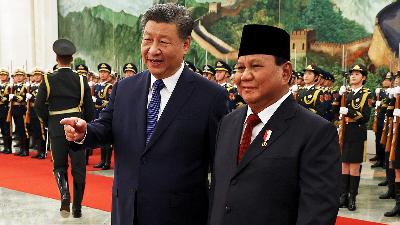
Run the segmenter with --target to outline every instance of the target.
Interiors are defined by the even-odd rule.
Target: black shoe
[[[376,161],[372,166],[371,164],[371,168],[383,167],[384,166],[383,162],[379,161]]]
[[[92,167],[95,168],[102,168],[104,166],[105,162],[103,161],[102,161],[99,163]]]
[[[5,149],[1,152],[4,154],[11,154],[12,153],[11,149]]]
[[[378,182],[378,186],[387,186],[388,185],[388,181],[386,178],[385,180],[379,183]]]
[[[350,194],[349,198],[348,209],[350,211],[355,211],[356,209],[356,196],[351,194]]]
[[[372,158],[368,160],[372,162],[373,161],[379,161],[377,160],[379,159],[376,155]]]
[[[349,204],[349,202],[348,193],[342,193],[340,197],[340,203],[339,207],[342,208],[347,208]]]
[[[64,218],[65,218],[69,217],[70,213],[70,199],[66,199],[66,198],[61,200],[60,215]]]
[[[105,163],[101,169],[102,170],[109,170],[110,169],[110,165]]]
[[[74,209],[72,213],[74,218],[78,218],[82,217],[82,214],[81,209]]]
[[[29,151],[25,150],[22,150],[20,154],[17,156],[26,157],[24,156],[29,156]]]
[[[392,191],[388,190],[387,192],[379,196],[379,199],[395,199],[395,195],[394,191]]]

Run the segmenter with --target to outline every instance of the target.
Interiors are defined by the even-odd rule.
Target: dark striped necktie
[[[160,108],[160,104],[161,100],[160,90],[164,88],[166,86],[165,85],[162,80],[157,80],[153,83],[152,90],[152,96],[150,102],[148,106],[147,115],[147,131],[146,144],[148,143],[156,127],[157,123],[158,116]]]

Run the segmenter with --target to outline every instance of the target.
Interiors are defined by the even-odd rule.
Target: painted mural
[[[196,21],[196,25],[192,34],[192,46],[185,59],[194,62],[196,66],[200,67],[207,63],[212,64],[219,58],[233,64],[237,57],[237,51],[240,40],[241,31],[244,24],[253,23],[269,24],[283,28],[291,34],[292,61],[296,70],[302,70],[306,64],[314,63],[339,76],[342,70],[355,62],[361,62],[367,65],[372,73],[376,74],[376,78],[369,79],[368,84],[374,86],[379,82],[380,75],[390,70],[397,72],[399,59],[400,25],[400,1],[384,0],[250,0],[224,0],[218,1],[194,0],[58,0],[59,22],[59,37],[64,37],[72,40],[78,48],[77,61],[86,63],[92,70],[96,70],[96,65],[101,62],[108,62],[113,66],[114,71],[120,72],[120,67],[127,62],[133,62],[141,69],[146,69],[141,65],[140,52],[141,31],[140,22],[141,16],[152,4],[159,3],[174,2],[185,6],[190,9]]]

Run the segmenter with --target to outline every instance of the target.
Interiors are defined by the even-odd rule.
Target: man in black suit
[[[142,57],[148,70],[119,81],[113,87],[110,100],[98,119],[88,124],[81,119],[71,118],[61,121],[65,126],[66,137],[70,141],[82,142],[82,147],[93,147],[106,144],[114,144],[115,163],[112,209],[112,224],[167,225],[203,225],[207,224],[208,202],[208,173],[214,152],[216,134],[219,121],[228,111],[226,91],[220,86],[197,75],[186,66],[183,59],[190,46],[190,37],[194,22],[186,8],[172,4],[158,4],[153,6],[144,14],[142,19],[143,35],[141,47]]]
[[[293,67],[290,62],[290,39],[288,33],[281,29],[265,25],[244,25],[239,52],[238,71],[235,75],[235,82],[242,97],[247,102],[248,106],[236,110],[223,118],[220,125],[217,138],[212,188],[213,198],[210,225],[313,225],[317,224],[334,225],[338,209],[340,168],[338,138],[335,127],[327,121],[296,103],[288,90]]]
[[[53,49],[57,56],[58,69],[53,73],[44,76],[44,81],[40,84],[34,105],[34,108],[40,120],[48,127],[50,140],[52,148],[53,170],[61,196],[61,205],[60,212],[62,217],[68,217],[70,213],[70,194],[68,186],[68,177],[67,173],[68,165],[68,155],[70,156],[71,162],[73,181],[73,217],[77,218],[81,217],[81,204],[83,197],[85,187],[86,169],[85,151],[77,151],[65,140],[63,127],[59,122],[64,118],[74,116],[88,120],[92,120],[94,113],[94,107],[90,92],[90,88],[85,77],[78,74],[71,70],[71,65],[73,58],[72,56],[75,52],[75,46],[69,40],[63,39],[59,39],[53,43]]]

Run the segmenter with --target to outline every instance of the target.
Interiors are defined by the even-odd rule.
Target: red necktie
[[[246,122],[246,126],[240,143],[240,147],[238,157],[238,162],[240,162],[244,156],[244,155],[248,148],[251,142],[252,131],[255,126],[261,122],[261,121],[257,114],[250,114],[247,119]]]

